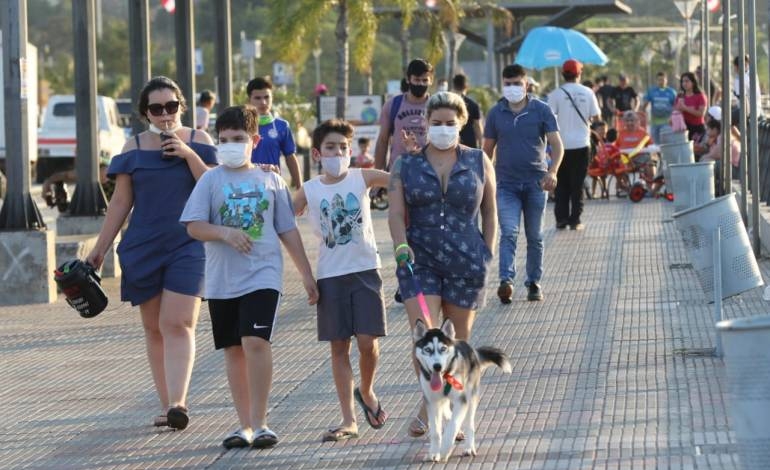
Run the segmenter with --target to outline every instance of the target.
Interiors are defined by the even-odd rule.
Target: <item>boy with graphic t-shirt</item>
[[[295,221],[289,190],[280,176],[254,166],[250,161],[252,151],[259,141],[257,109],[250,105],[227,108],[216,120],[216,130],[219,136],[218,155],[221,165],[204,173],[191,193],[180,219],[191,237],[205,242],[206,260],[205,295],[209,304],[215,348],[224,350],[228,381],[241,427],[227,436],[223,442],[224,447],[270,447],[278,443],[278,436],[267,427],[267,406],[272,380],[272,361],[271,342],[282,286],[283,266],[281,244],[286,248],[300,273],[310,304],[316,304],[318,292]]]
[[[382,170],[349,168],[353,127],[345,121],[333,119],[323,122],[313,132],[313,146],[311,153],[314,160],[321,163],[322,174],[308,181],[294,195],[294,207],[299,215],[306,207],[319,242],[317,274],[320,298],[317,307],[318,339],[331,342],[332,371],[342,414],[342,422],[323,434],[322,441],[338,441],[358,437],[358,430],[354,409],[354,397],[363,411],[367,422],[375,429],[380,429],[388,418],[374,392],[373,384],[379,355],[378,337],[386,335],[385,311],[382,292],[382,281],[379,271],[381,266],[370,211],[369,188],[373,186],[385,186],[390,175]],[[359,364],[361,384],[354,389],[353,376],[349,354],[352,336],[356,337],[360,358]]]

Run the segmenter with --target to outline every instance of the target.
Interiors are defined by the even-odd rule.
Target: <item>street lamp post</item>
[[[674,0],[673,2],[685,21],[685,34],[686,56],[687,64],[686,69],[690,70],[691,49],[690,40],[691,36],[690,29],[690,20],[698,4],[698,0]]]
[[[321,83],[320,62],[320,57],[322,53],[322,48],[315,48],[312,52],[315,64],[315,84],[316,86]]]

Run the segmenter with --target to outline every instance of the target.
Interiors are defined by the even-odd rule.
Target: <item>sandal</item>
[[[276,434],[268,428],[263,428],[255,432],[253,436],[251,446],[254,448],[269,448],[275,446],[278,442],[278,438]]]
[[[409,427],[408,432],[409,436],[415,438],[420,437],[426,434],[429,429],[428,425],[424,423],[420,417],[415,417]],[[463,431],[459,430],[455,437],[455,441],[458,442],[464,441],[466,437]]]
[[[186,428],[189,422],[188,409],[185,407],[180,405],[170,408],[167,413],[168,426],[175,429],[182,430]]]
[[[354,394],[355,400],[357,401],[364,411],[366,420],[371,427],[375,429],[379,429],[383,427],[386,421],[387,417],[386,413],[382,409],[379,400],[378,400],[376,413],[366,404],[358,387],[355,387]],[[381,415],[383,420],[379,423]]]
[[[408,431],[409,436],[415,438],[420,437],[426,434],[429,429],[427,424],[425,424],[423,420],[418,416],[413,419],[409,426]]]
[[[159,414],[161,415],[156,416],[153,421],[153,426],[156,427],[164,427],[168,426],[168,419],[166,414]]]
[[[322,437],[322,442],[333,442],[342,441],[358,437],[358,433],[349,429],[346,429],[342,427],[338,427],[336,428],[330,429],[325,432]]]
[[[249,433],[247,433],[242,429],[237,429],[226,436],[222,444],[227,449],[238,448],[242,448],[250,446],[252,442]]]

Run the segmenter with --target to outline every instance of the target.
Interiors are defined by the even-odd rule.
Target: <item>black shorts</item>
[[[208,302],[215,348],[220,349],[228,347],[241,345],[241,338],[245,336],[260,337],[271,343],[273,330],[277,313],[280,294],[277,290],[269,289],[262,289],[231,299],[209,299]]]

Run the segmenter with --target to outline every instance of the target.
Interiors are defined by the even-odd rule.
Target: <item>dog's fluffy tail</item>
[[[480,361],[481,367],[485,368],[490,365],[497,365],[504,373],[512,373],[512,366],[508,357],[503,351],[497,348],[487,346],[483,346],[476,349]]]

